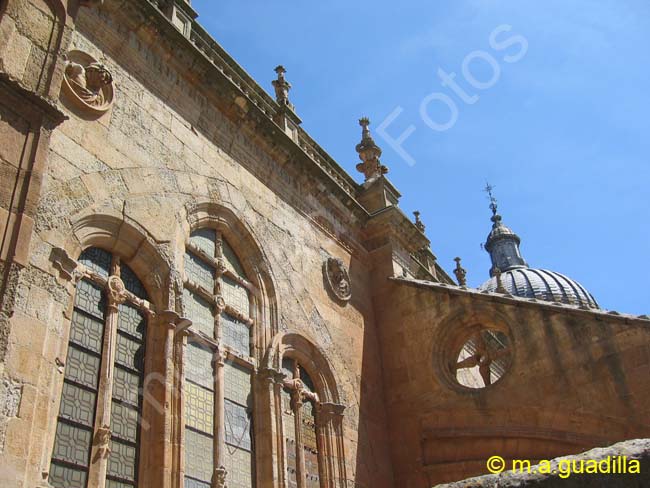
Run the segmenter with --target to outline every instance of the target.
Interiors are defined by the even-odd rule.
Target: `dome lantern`
[[[502,223],[502,218],[497,211],[497,202],[492,193],[493,188],[488,184],[485,191],[489,194],[493,225],[485,245],[486,251],[490,254],[492,265],[490,272],[491,278],[480,286],[478,290],[499,293],[505,293],[515,296],[554,302],[577,306],[587,309],[598,309],[599,306],[594,297],[579,283],[562,274],[551,271],[531,268],[521,255],[519,247],[521,241],[518,235]]]

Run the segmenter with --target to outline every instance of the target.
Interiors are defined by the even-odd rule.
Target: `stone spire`
[[[289,99],[289,92],[292,86],[285,78],[286,69],[281,65],[280,65],[275,68],[275,72],[277,73],[277,79],[272,82],[273,86],[275,90],[276,100],[279,105],[287,107],[294,111],[294,107],[291,103]]]
[[[521,241],[518,235],[502,223],[502,218],[498,213],[497,201],[494,197],[492,191],[494,188],[488,184],[485,190],[488,194],[490,201],[490,208],[492,211],[491,221],[493,222],[492,229],[487,239],[485,246],[486,251],[490,254],[492,265],[490,272],[490,276],[496,276],[495,271],[505,272],[517,268],[527,268],[528,264],[521,255],[519,247]]]
[[[382,150],[377,146],[371,135],[369,129],[370,121],[366,116],[358,121],[362,129],[362,141],[355,147],[362,162],[356,165],[356,169],[360,172],[364,174],[366,182],[373,181],[388,172],[388,168],[382,165],[379,158],[382,154]]]

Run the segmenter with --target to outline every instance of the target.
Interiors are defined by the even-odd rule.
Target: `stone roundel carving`
[[[113,275],[108,278],[108,295],[111,301],[117,304],[122,303],[127,299],[126,289],[124,284],[120,277]]]
[[[111,74],[105,66],[86,53],[78,50],[73,50],[68,53],[66,58],[63,86],[66,93],[73,102],[82,110],[99,115],[107,111],[113,103],[114,95],[113,79]]]
[[[348,271],[342,260],[337,258],[328,258],[324,265],[326,278],[330,288],[336,297],[342,301],[349,301],[351,297],[351,283]]]

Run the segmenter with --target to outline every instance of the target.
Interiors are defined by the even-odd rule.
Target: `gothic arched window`
[[[145,289],[133,271],[116,256],[99,248],[88,248],[79,257],[81,280],[77,283],[64,374],[64,380],[48,482],[55,488],[93,488],[100,485],[109,488],[122,488],[137,487],[139,482],[138,464],[142,403],[141,388],[143,383],[145,338],[149,306]]]
[[[193,324],[188,333],[184,359],[184,410],[185,488],[208,488],[221,485],[227,473],[227,487],[232,488],[250,488],[254,486],[254,449],[252,435],[252,407],[251,378],[254,368],[251,349],[253,326],[251,299],[252,284],[247,279],[240,261],[221,233],[213,229],[201,229],[192,233],[186,247],[184,266],[185,275],[183,296],[184,314]]]
[[[319,399],[312,381],[307,372],[293,358],[282,358],[282,371],[285,376],[282,393],[283,421],[287,465],[286,463],[288,488],[320,488],[319,451],[317,429],[317,413],[316,409]]]

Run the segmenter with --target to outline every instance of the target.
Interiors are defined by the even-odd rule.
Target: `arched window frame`
[[[277,334],[270,343],[260,369],[260,376],[266,379],[274,407],[270,413],[270,422],[275,424],[277,434],[274,448],[277,453],[277,476],[281,481],[281,486],[294,486],[298,488],[346,488],[348,484],[344,450],[343,422],[345,407],[337,386],[338,382],[333,371],[323,351],[311,341],[299,333],[288,332]],[[311,402],[315,407],[316,432],[318,451],[318,485],[310,484],[314,479],[308,479],[306,469],[296,476],[296,484],[291,485],[287,471],[289,465],[287,457],[291,455],[288,451],[286,440],[288,429],[296,429],[300,419],[294,418],[291,426],[286,424],[287,416],[281,414],[285,404],[282,394],[286,391],[292,391],[295,399],[302,398],[302,402]],[[282,367],[287,359],[300,366],[313,385],[305,388],[305,381],[296,382],[295,372],[291,377]],[[296,442],[295,455],[300,464],[300,448]]]
[[[82,383],[76,382],[70,365],[65,366],[64,385],[61,395],[61,405],[57,419],[57,432],[59,424],[90,432],[91,447],[87,454],[87,468],[75,471],[85,473],[85,484],[78,476],[76,480],[58,480],[57,476],[67,476],[65,467],[75,467],[74,463],[67,461],[59,447],[57,435],[55,437],[49,476],[54,485],[61,482],[68,488],[74,486],[93,488],[99,486],[145,486],[148,480],[141,454],[145,411],[142,392],[142,386],[148,368],[146,358],[142,353],[137,389],[122,393],[130,397],[130,405],[115,388],[117,371],[128,371],[130,365],[125,366],[124,359],[130,354],[140,354],[128,349],[138,345],[146,350],[150,339],[147,333],[155,314],[144,285],[130,267],[122,262],[120,255],[97,247],[89,247],[81,254],[78,262],[68,258],[64,252],[53,260],[63,272],[68,269],[75,285],[75,303],[68,342],[68,351],[72,349],[82,351],[85,346],[82,340],[75,340],[72,333],[91,333],[75,322],[76,317],[85,317],[102,326],[100,345],[91,351],[99,361],[95,387],[87,387]],[[95,396],[92,414],[93,420],[86,418],[86,424],[80,422],[63,409],[66,384]],[[112,458],[124,455],[123,449],[134,450],[135,471],[131,479],[111,469]],[[93,317],[85,312],[79,298],[82,286],[95,291],[97,314],[102,316]],[[128,328],[123,318],[128,317],[127,308],[135,309],[144,321],[142,336],[137,340],[138,333]],[[131,414],[113,435],[115,428],[112,407],[137,407],[137,418]],[[135,432],[127,435],[123,431],[126,425],[132,428],[135,421]],[[120,363],[120,348],[125,348],[126,355]],[[128,272],[131,276],[126,277],[124,282],[122,275]],[[73,360],[66,355],[66,362]]]
[[[274,278],[263,250],[257,243],[250,228],[229,209],[212,201],[204,200],[188,205],[187,224],[184,235],[189,236],[194,230],[209,228],[220,232],[236,251],[247,278],[253,286],[250,298],[252,304],[251,317],[254,322],[254,330],[251,359],[255,366],[252,383],[253,437],[255,444],[255,466],[256,486],[266,486],[269,479],[274,479],[275,465],[274,443],[268,429],[272,400],[265,382],[260,380],[259,367],[264,351],[278,330],[278,311],[275,290]],[[175,445],[173,459],[174,485],[183,487],[186,442],[184,438],[185,396],[183,385],[184,372],[186,368],[187,330],[180,334],[190,320],[183,317],[176,317],[174,326],[170,324],[170,333],[174,339],[173,353],[174,361],[174,383],[173,394],[170,399],[172,415],[174,422],[172,439]],[[180,314],[184,314],[182,294],[184,287],[181,272],[175,285],[176,309]],[[229,357],[224,348],[224,355],[212,355],[216,359],[222,356],[224,361],[228,361]],[[241,359],[234,356],[230,357],[235,363]],[[178,263],[178,269],[182,270],[184,264]],[[220,480],[216,479],[216,486],[220,486]]]
[[[228,480],[228,486],[243,486],[236,483],[248,475],[245,468],[235,462],[234,456],[250,453],[251,486],[255,486],[255,464],[254,435],[249,423],[254,420],[253,380],[257,364],[255,345],[256,341],[259,291],[247,278],[236,251],[217,226],[204,226],[194,230],[186,242],[183,266],[183,315],[195,323],[185,330],[182,347],[183,399],[180,406],[184,449],[183,464],[184,487],[221,486]],[[189,352],[195,356],[202,350],[211,356],[212,378],[197,378]],[[212,459],[202,459],[202,464],[212,465],[212,473],[207,472],[191,460],[201,453],[192,451],[196,442],[206,443],[207,438],[211,438]],[[191,401],[197,402],[197,395],[207,396],[203,402],[212,402],[213,411],[212,421],[204,412],[197,416],[197,408]],[[249,381],[249,391],[246,398],[236,397],[242,392],[228,388],[231,374],[233,383]],[[232,432],[232,422],[239,420],[244,412],[248,420],[241,434]],[[243,326],[248,328],[248,341],[237,341],[237,332],[232,329]],[[236,294],[246,291],[247,308]],[[208,307],[212,316],[209,320],[201,319]],[[250,436],[250,443],[245,438],[247,429]],[[196,307],[202,307],[205,312],[199,313]],[[227,329],[231,335],[225,338]]]

